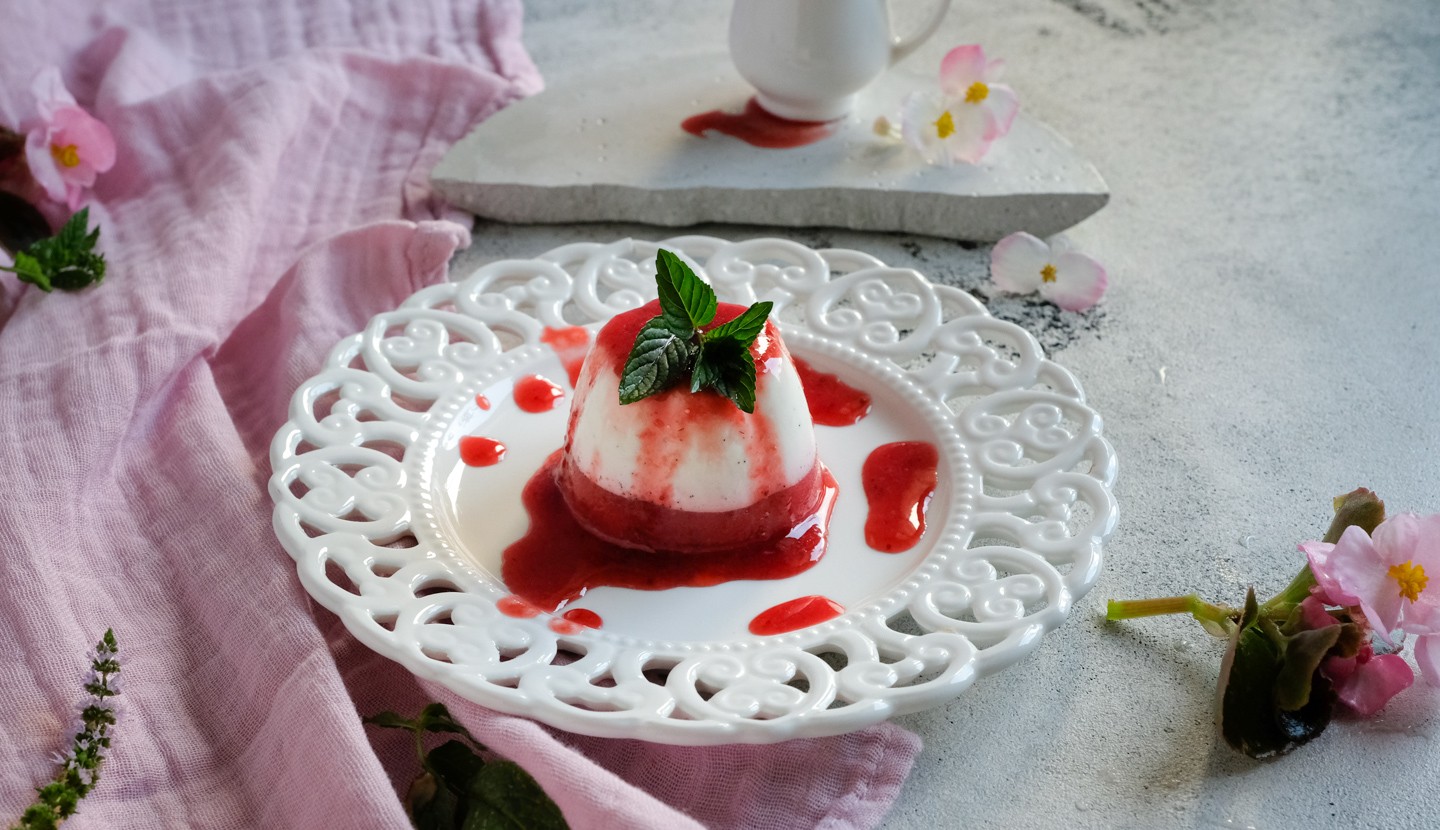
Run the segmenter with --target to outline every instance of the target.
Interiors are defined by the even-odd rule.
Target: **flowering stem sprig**
[[[75,813],[79,802],[98,784],[100,768],[111,745],[112,731],[117,723],[118,676],[120,669],[117,644],[112,630],[107,629],[91,656],[90,668],[83,687],[89,696],[80,706],[78,723],[69,751],[54,754],[60,768],[51,782],[37,789],[38,800],[24,812],[18,824],[12,826],[12,830],[50,830]]]
[[[1222,737],[1234,748],[1257,759],[1285,753],[1312,739],[1326,728],[1338,703],[1361,715],[1372,715],[1413,682],[1413,670],[1393,649],[1390,631],[1397,628],[1420,635],[1417,655],[1429,675],[1426,648],[1440,618],[1432,609],[1440,605],[1429,593],[1424,567],[1428,561],[1440,571],[1440,516],[1423,519],[1406,514],[1387,521],[1383,502],[1370,490],[1359,489],[1334,500],[1335,515],[1323,539],[1299,545],[1309,560],[1282,591],[1260,603],[1252,587],[1239,608],[1209,603],[1195,594],[1107,603],[1107,620],[1113,621],[1168,614],[1188,614],[1212,634],[1229,640],[1219,675],[1220,710],[1217,718]]]

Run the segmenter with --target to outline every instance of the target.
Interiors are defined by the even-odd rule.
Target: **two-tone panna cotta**
[[[754,411],[748,414],[728,398],[710,389],[692,393],[689,379],[633,403],[620,403],[621,374],[643,327],[661,313],[659,300],[615,317],[601,331],[579,375],[557,480],[573,517],[594,535],[621,546],[650,551],[702,553],[760,544],[782,537],[817,511],[823,495],[823,468],[817,457],[814,429],[798,372],[772,321],[767,321],[746,352],[755,365]],[[745,306],[721,303],[706,330],[721,326],[745,313]]]

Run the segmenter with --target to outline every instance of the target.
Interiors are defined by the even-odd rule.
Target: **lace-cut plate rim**
[[[852,250],[814,250],[780,238],[735,242],[692,235],[654,242],[577,243],[532,259],[491,262],[463,280],[426,288],[332,349],[321,372],[296,390],[289,420],[272,443],[275,528],[308,591],[368,646],[477,703],[580,733],[682,744],[763,742],[840,733],[951,700],[975,680],[1019,660],[1062,620],[1099,575],[1102,544],[1115,522],[1113,453],[1074,376],[1044,358],[1033,336],[991,316],[969,295]],[[516,380],[535,373],[567,385],[560,357],[542,341],[548,328],[597,327],[654,296],[653,259],[658,246],[679,252],[730,302],[772,301],[791,352],[873,395],[873,413],[853,427],[816,427],[821,455],[840,483],[829,551],[816,566],[792,578],[651,591],[597,587],[574,604],[601,616],[600,628],[570,625],[548,614],[519,619],[501,612],[508,593],[499,575],[501,554],[528,526],[518,493],[542,460],[562,443],[568,404],[542,414],[521,413],[511,394]],[[897,440],[930,440],[941,452],[941,476],[920,545],[902,554],[880,554],[866,547],[860,465],[875,446]],[[771,638],[748,634],[748,623],[760,610],[809,594],[835,599],[847,613],[823,624]],[[473,433],[500,440],[508,449],[503,463],[470,468],[459,461],[458,442]]]

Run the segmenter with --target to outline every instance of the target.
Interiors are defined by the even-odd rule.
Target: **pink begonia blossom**
[[[1038,290],[1044,298],[1069,311],[1083,311],[1095,305],[1103,295],[1108,285],[1108,277],[1105,268],[1093,258],[1072,250],[1064,238],[1056,238],[1051,245],[1028,233],[1016,232],[996,243],[991,255],[991,276],[994,283],[1002,292],[1024,294]]]
[[[97,174],[109,170],[116,161],[116,146],[110,129],[79,106],[64,85],[58,69],[51,67],[41,72],[34,81],[33,91],[38,107],[38,120],[27,130],[26,157],[32,176],[50,198],[65,203],[72,211],[79,208],[85,190],[94,185]]]
[[[982,47],[976,44],[955,47],[942,59],[939,91],[918,91],[907,97],[902,111],[901,135],[932,164],[977,163],[985,156],[995,141],[1008,133],[1019,110],[1019,101],[1013,90],[997,81],[1004,65],[1002,60],[987,61]]]
[[[1368,717],[1381,711],[1391,698],[1413,684],[1414,674],[1404,659],[1396,654],[1376,655],[1367,638],[1356,657],[1347,658],[1331,655],[1321,663],[1320,671],[1330,681],[1338,699],[1357,714]],[[1311,595],[1300,604],[1303,622],[1309,629],[1318,629],[1340,623],[1325,610],[1325,602],[1318,597]]]
[[[1355,526],[1347,528],[1335,545],[1310,541],[1300,546],[1309,560],[1322,599],[1332,604],[1359,606],[1369,623],[1390,643],[1389,633],[1398,629],[1417,636],[1415,656],[1428,682],[1440,685],[1440,644],[1434,640],[1440,636],[1440,582],[1430,580],[1432,575],[1440,579],[1440,515],[1421,517],[1414,514],[1399,514],[1381,523],[1372,535]]]

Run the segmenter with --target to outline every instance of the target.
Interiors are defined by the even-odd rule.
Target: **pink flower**
[[[33,88],[40,117],[27,131],[26,156],[32,176],[51,199],[63,202],[73,211],[79,208],[85,190],[93,185],[97,175],[110,169],[116,160],[116,147],[112,134],[104,124],[79,107],[64,85],[58,69],[52,67],[42,71],[35,80]]]
[[[1356,657],[1329,656],[1321,664],[1320,671],[1330,681],[1338,699],[1357,714],[1368,717],[1380,712],[1391,698],[1413,684],[1414,674],[1404,659],[1396,654],[1376,655],[1367,638]],[[1340,623],[1324,610],[1324,600],[1312,595],[1303,601],[1300,607],[1306,627],[1315,630]]]
[[[1008,133],[1019,109],[1018,97],[1009,87],[996,82],[1003,68],[1003,60],[987,61],[982,47],[977,44],[955,47],[942,59],[939,92],[913,92],[904,103],[901,124],[901,135],[932,164],[977,163],[986,155],[994,141]]]
[[[1103,295],[1108,285],[1108,277],[1105,268],[1093,258],[1074,251],[1063,238],[1055,238],[1053,246],[1028,233],[1016,232],[996,243],[991,255],[991,277],[997,288],[1006,293],[1031,293],[1038,290],[1044,298],[1069,311],[1083,311],[1095,305]]]
[[[1440,577],[1440,514],[1424,517],[1403,513],[1380,523],[1372,536],[1357,526],[1347,528],[1337,543],[1308,542],[1302,545],[1325,600],[1335,604],[1359,606],[1368,621],[1390,643],[1389,632],[1399,629],[1417,636],[1415,656],[1426,679],[1433,684],[1440,685],[1440,643],[1434,639],[1440,635],[1440,582],[1432,581],[1431,575]]]

